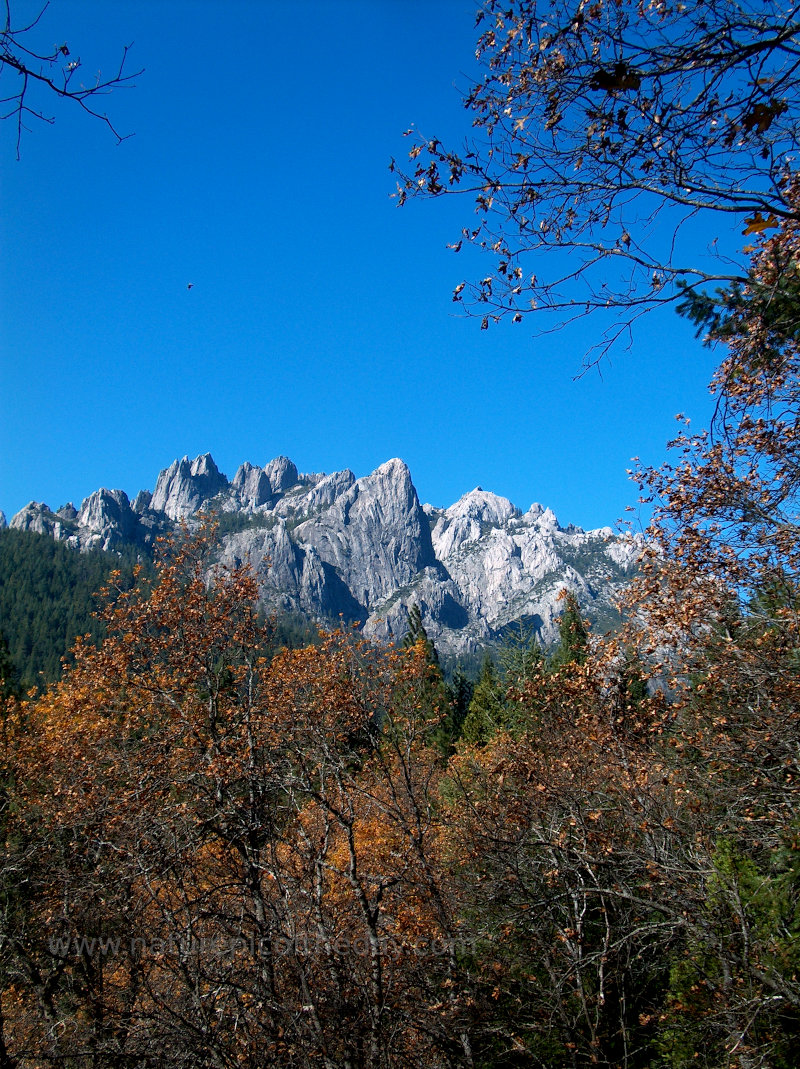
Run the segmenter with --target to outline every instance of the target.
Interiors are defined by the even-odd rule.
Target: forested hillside
[[[71,651],[78,637],[88,636],[89,643],[96,644],[105,633],[105,624],[96,614],[106,600],[100,595],[114,572],[112,592],[128,591],[133,585],[136,568],[142,581],[151,582],[156,575],[152,560],[138,547],[124,547],[117,553],[95,550],[80,552],[48,535],[5,528],[0,531],[0,638],[4,651],[0,674],[7,687],[22,692],[33,686],[41,687],[60,678],[64,659],[71,663]],[[310,620],[298,614],[283,613],[269,620],[273,646],[294,648],[316,641],[317,629]]]
[[[128,589],[132,582],[134,567],[141,556],[135,550],[126,551],[119,555],[95,551],[82,554],[48,536],[28,532],[6,529],[0,531],[0,633],[5,639],[18,682],[23,689],[55,680],[61,675],[61,659],[67,655],[78,635],[89,635],[92,641],[97,641],[103,633],[103,624],[93,616],[99,606],[95,595],[105,586],[112,570],[120,571],[116,583],[122,589]],[[144,559],[145,574],[151,567],[150,561]]]

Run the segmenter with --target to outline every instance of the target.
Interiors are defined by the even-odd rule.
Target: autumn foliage
[[[258,622],[254,581],[245,568],[208,577],[211,542],[203,532],[171,548],[154,589],[121,593],[105,612],[108,636],[99,649],[83,647],[63,682],[34,703],[9,707],[5,721],[3,1040],[8,1064],[410,1064],[463,1045],[454,903],[441,862],[442,815],[436,803],[442,770],[429,741],[443,711],[426,706],[428,663],[421,650],[378,651],[347,632],[325,635],[317,646],[269,655],[269,627]]]
[[[592,645],[570,600],[559,657],[528,656],[503,690],[493,683],[494,725],[442,750],[442,731],[453,717],[439,671],[424,640],[401,650],[372,647],[354,631],[327,633],[305,650],[275,649],[248,568],[215,569],[213,530],[187,532],[164,551],[156,583],[106,592],[106,638],[99,648],[79,644],[73,668],[42,697],[5,705],[3,724],[3,829],[0,1064],[10,1066],[377,1066],[789,1065],[798,1027],[797,654],[787,626],[793,615],[775,590],[750,612],[738,606],[724,572],[708,573],[708,555],[669,552],[668,534],[682,544],[678,510],[665,508],[661,549],[646,562],[638,589],[647,593],[623,635]],[[668,669],[676,673],[667,688],[643,684]],[[718,529],[711,526],[703,545],[718,552]]]

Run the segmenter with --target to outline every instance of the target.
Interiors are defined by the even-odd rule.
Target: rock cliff
[[[228,487],[228,480],[219,472],[210,454],[203,454],[191,462],[188,457],[173,462],[168,469],[161,472],[150,502],[150,509],[155,512],[162,512],[172,520],[180,520],[197,512],[200,507]]]
[[[456,654],[477,650],[520,619],[534,627],[545,645],[556,639],[561,590],[570,588],[600,631],[615,623],[614,597],[634,570],[641,545],[618,538],[608,527],[593,531],[561,526],[551,510],[535,503],[525,514],[506,499],[478,487],[445,510],[420,504],[408,467],[395,458],[361,479],[348,470],[327,474],[300,474],[290,459],[280,456],[262,467],[245,462],[229,482],[208,453],[175,461],[158,476],[154,491],[140,491],[131,503],[123,490],[97,490],[77,509],[70,503],[53,512],[43,503],[32,502],[11,519],[12,527],[43,533],[79,548],[119,549],[123,545],[151,546],[157,536],[206,511],[220,516],[220,558],[229,564],[248,560],[256,571],[262,601],[268,609],[299,612],[324,621],[360,621],[367,633],[382,639],[399,639],[405,633],[410,606],[419,604],[427,631],[443,653]]]

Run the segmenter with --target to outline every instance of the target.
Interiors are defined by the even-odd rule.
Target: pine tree
[[[450,713],[448,719],[448,726],[451,740],[454,744],[462,735],[463,728],[475,690],[475,684],[464,672],[460,665],[457,665],[453,673],[452,679],[447,688],[450,705]]]
[[[544,658],[534,627],[523,623],[521,618],[514,627],[505,633],[502,645],[497,655],[506,681],[510,686],[521,686],[535,675]]]
[[[422,615],[418,603],[413,603],[409,611],[408,620],[408,630],[402,642],[403,648],[411,648],[421,641],[426,649],[429,663],[439,666],[439,658],[435,646],[428,636],[422,621]]]
[[[584,664],[588,650],[588,632],[576,596],[571,592],[567,592],[565,596],[566,606],[559,623],[559,643],[552,660],[553,666],[557,668],[570,663]]]
[[[473,698],[469,706],[469,711],[464,721],[462,736],[465,741],[474,745],[485,745],[506,723],[507,718],[504,697],[504,687],[499,679],[492,658],[487,654],[484,660],[480,676],[475,686]]]
[[[20,688],[18,672],[13,662],[7,640],[4,634],[0,631],[0,700],[20,696]]]

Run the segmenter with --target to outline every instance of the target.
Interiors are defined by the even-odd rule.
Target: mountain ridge
[[[555,640],[563,590],[570,589],[599,630],[616,622],[615,597],[635,569],[642,543],[616,535],[609,526],[588,531],[571,524],[562,528],[552,510],[536,503],[524,512],[507,499],[477,486],[445,509],[421,503],[405,462],[395,457],[361,478],[348,469],[331,473],[300,473],[289,457],[276,457],[263,467],[244,462],[229,481],[208,452],[191,459],[186,455],[160,472],[153,490],[141,490],[131,502],[125,491],[100,488],[83,501],[79,510],[71,502],[55,511],[33,500],[11,519],[10,527],[46,534],[79,550],[97,548],[115,552],[132,545],[150,553],[157,538],[211,510],[220,517],[220,559],[228,565],[250,560],[257,576],[261,601],[268,610],[296,611],[323,621],[359,622],[366,633],[387,641],[404,637],[411,605],[418,604],[428,634],[445,654],[471,653],[495,639],[515,621],[524,620],[547,646]]]

